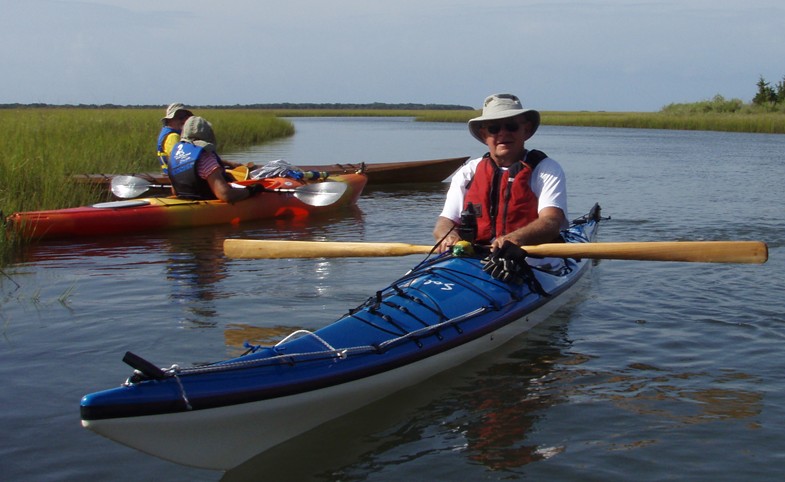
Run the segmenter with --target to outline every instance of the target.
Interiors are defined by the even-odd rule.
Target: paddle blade
[[[232,176],[235,181],[241,181],[248,180],[249,178],[250,171],[248,167],[244,165],[241,165],[231,169],[227,169],[226,172]]]
[[[123,176],[116,176],[112,178],[111,185],[111,191],[116,197],[124,199],[134,198],[149,190],[152,184],[146,180],[138,177],[125,175]]]
[[[328,206],[333,204],[339,200],[344,194],[349,186],[345,182],[326,181],[312,184],[307,184],[292,190],[295,197],[304,203],[313,206]],[[275,190],[278,191],[286,191],[284,190]]]
[[[263,259],[296,258],[368,257],[404,256],[414,254],[426,254],[433,250],[432,246],[421,246],[402,243],[331,242],[292,241],[280,240],[225,239],[224,244],[224,252],[227,257],[234,258]]]

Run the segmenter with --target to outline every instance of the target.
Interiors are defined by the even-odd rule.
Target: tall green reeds
[[[135,109],[24,108],[0,110],[0,130],[3,134],[3,148],[0,152],[0,208],[4,216],[14,212],[68,207],[89,204],[103,199],[106,195],[99,187],[75,183],[69,178],[76,174],[145,172],[157,170],[156,142],[161,123],[162,110]],[[194,112],[213,123],[218,143],[219,152],[224,153],[294,134],[294,128],[290,122],[276,118],[267,112],[239,110],[205,110]],[[9,250],[21,241],[5,233],[0,238],[0,258],[7,258]]]
[[[758,133],[785,134],[785,113],[761,112],[744,109],[738,112],[705,112],[701,111],[689,112],[684,110],[652,112],[575,112],[545,111],[541,112],[543,126],[544,125],[628,128],[720,131]],[[480,115],[481,111],[431,111],[417,115],[417,120],[447,122],[465,122]]]
[[[722,113],[712,112],[696,114],[687,114],[663,112],[645,113],[583,113],[543,112],[542,117],[542,123],[548,125],[588,126],[599,127],[616,127],[652,129],[696,130],[759,133],[785,134],[785,115],[772,113]]]

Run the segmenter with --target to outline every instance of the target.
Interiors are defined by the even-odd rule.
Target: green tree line
[[[752,101],[753,104],[761,106],[776,106],[781,104],[785,104],[785,77],[773,86],[761,76],[757,84],[758,90]]]
[[[698,114],[719,113],[723,114],[742,113],[746,114],[785,113],[785,78],[773,86],[761,76],[757,84],[757,91],[751,102],[747,103],[738,98],[728,99],[719,94],[715,95],[713,99],[690,103],[673,103],[663,107],[661,111],[668,114]]]
[[[471,107],[458,105],[443,104],[397,103],[385,103],[376,102],[372,103],[267,103],[223,105],[188,105],[195,109],[212,109],[285,110],[313,110],[317,109],[326,110],[430,110],[444,111],[465,110],[475,110]],[[125,105],[103,104],[75,104],[57,105],[38,103],[29,104],[11,103],[9,104],[0,104],[0,109],[39,108],[68,108],[91,109],[152,109],[163,108],[158,105]]]

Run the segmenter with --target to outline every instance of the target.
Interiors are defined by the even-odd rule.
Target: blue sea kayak
[[[296,331],[273,346],[255,346],[242,356],[201,367],[161,369],[128,352],[125,359],[135,369],[131,377],[119,387],[85,395],[81,402],[81,417],[83,426],[105,437],[153,455],[180,464],[213,469],[230,469],[258,454],[300,434],[496,348],[543,321],[569,299],[569,290],[591,267],[590,259],[529,259],[530,270],[522,283],[505,283],[483,272],[481,256],[446,254],[426,258],[413,269],[334,322],[317,331]],[[562,234],[567,243],[587,243],[593,241],[600,219],[600,208],[596,204],[590,213],[572,222]]]

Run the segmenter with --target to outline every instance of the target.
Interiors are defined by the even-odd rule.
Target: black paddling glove
[[[486,258],[482,260],[483,270],[494,278],[507,283],[522,284],[529,278],[529,267],[525,260],[527,253],[518,246],[509,241],[505,241],[502,247],[490,254]]]

